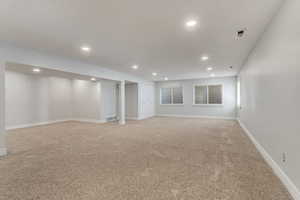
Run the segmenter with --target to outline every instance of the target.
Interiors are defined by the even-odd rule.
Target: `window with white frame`
[[[161,88],[160,93],[160,103],[163,105],[178,105],[183,104],[183,88],[181,87],[170,87],[168,88]]]
[[[221,85],[195,85],[194,88],[194,104],[197,105],[222,105],[223,103],[223,86]]]

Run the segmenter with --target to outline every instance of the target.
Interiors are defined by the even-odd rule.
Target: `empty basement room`
[[[300,55],[300,0],[184,0],[143,1],[139,0],[91,0],[87,1],[73,0],[26,0],[2,0],[0,8],[0,200],[206,200],[300,200],[300,105]]]

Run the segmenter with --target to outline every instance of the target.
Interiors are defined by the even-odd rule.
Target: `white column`
[[[142,83],[138,83],[137,85],[138,89],[138,118],[139,120],[143,118],[142,113]]]
[[[119,124],[123,125],[124,123],[125,125],[125,81],[121,81],[120,83],[119,92],[119,111],[120,115]]]
[[[5,140],[5,63],[0,61],[0,156],[3,156],[7,154]]]

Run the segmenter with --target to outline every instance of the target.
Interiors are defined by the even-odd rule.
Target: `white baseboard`
[[[155,117],[155,115],[145,115],[147,116],[142,116],[138,118],[138,120],[142,120],[150,118]]]
[[[113,118],[118,116],[115,114],[111,114],[104,117],[107,118]]]
[[[91,123],[106,123],[106,120],[98,120],[83,118],[74,118],[70,121],[86,122]]]
[[[36,123],[26,124],[14,126],[10,126],[6,127],[6,130],[11,130],[23,128],[27,128],[32,127],[46,125],[57,123],[72,121],[84,122],[95,123],[106,123],[106,120],[96,120],[90,119],[76,118],[72,118],[70,119],[56,120],[44,122],[40,122]]]
[[[128,120],[141,120],[137,117],[128,117],[130,116],[127,117],[126,115],[125,119]]]
[[[7,149],[5,148],[0,148],[0,156],[4,156],[7,155]]]
[[[184,118],[199,118],[214,119],[221,119],[232,120],[236,120],[236,118],[234,117],[230,117],[214,116],[207,116],[191,115],[174,115],[164,114],[155,115],[158,117],[169,117]]]
[[[65,119],[61,120],[55,120],[43,122],[34,123],[19,125],[14,126],[10,126],[6,127],[6,130],[10,130],[24,128],[34,127],[36,126],[47,125],[57,123],[69,121],[73,120],[71,119]]]
[[[126,120],[142,120],[147,119],[155,116],[151,115],[151,116],[147,116],[137,117],[128,117],[130,116],[126,117]]]
[[[300,191],[292,181],[280,167],[272,158],[270,155],[263,147],[254,137],[244,124],[238,119],[238,121],[240,125],[244,131],[256,147],[260,153],[263,157],[266,162],[270,165],[274,172],[279,178],[285,186],[291,195],[295,200],[300,200]]]

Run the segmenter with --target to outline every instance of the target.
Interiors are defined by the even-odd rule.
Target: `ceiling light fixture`
[[[91,77],[91,81],[96,81],[96,78],[93,77],[92,79]]]
[[[195,27],[196,26],[198,22],[195,20],[189,20],[185,23],[186,27]]]
[[[81,50],[85,52],[90,52],[91,50],[92,49],[88,46],[83,46],[82,45]]]
[[[35,73],[39,73],[41,70],[38,68],[34,68],[32,71]]]
[[[152,73],[153,76],[157,76],[157,73],[155,72]]]
[[[205,61],[209,59],[209,57],[207,56],[202,56],[201,59],[203,61]]]
[[[210,71],[214,69],[212,67],[208,67],[207,70],[208,71]]]
[[[169,80],[168,77],[165,77],[164,80],[167,81]]]
[[[137,65],[133,65],[132,68],[133,69],[135,70],[139,68],[139,66]]]

